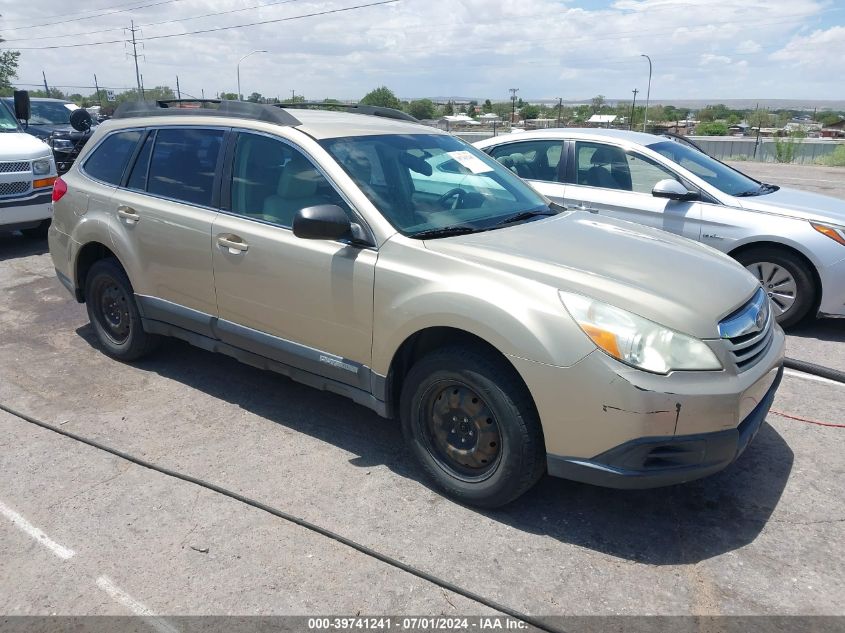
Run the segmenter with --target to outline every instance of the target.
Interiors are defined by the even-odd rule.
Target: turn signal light
[[[57,177],[47,177],[49,178],[37,179],[33,181],[33,188],[35,189],[47,187],[53,185]]]
[[[830,226],[813,222],[811,222],[811,226],[818,232],[826,236],[843,245],[845,245],[845,230],[841,229],[837,230],[837,228]]]
[[[60,178],[62,177],[57,177],[53,183],[52,200],[54,202],[58,201],[66,194],[68,189],[66,183]]]

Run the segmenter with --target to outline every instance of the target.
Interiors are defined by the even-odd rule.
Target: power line
[[[216,27],[189,32],[146,37],[136,40],[140,42],[209,33],[248,27],[289,21],[338,13],[376,6],[392,4],[402,0],[380,0],[375,2],[309,13],[295,16],[265,20],[244,24]],[[15,50],[46,50],[83,47],[122,43],[126,41],[121,39],[107,41],[71,44],[56,45],[33,47],[15,47]],[[179,0],[166,0],[170,2]]]
[[[139,24],[139,28],[183,22],[198,19],[236,13],[240,12],[302,1],[303,0],[279,0],[279,1],[253,5],[248,7],[204,14],[184,18],[172,19],[149,23]],[[6,39],[5,42],[32,41],[54,39],[69,37],[78,37],[108,32],[124,30],[126,27],[112,27],[114,28],[103,29],[79,33],[73,33],[58,35],[43,36],[28,38],[18,38]]]
[[[79,14],[89,13],[97,11],[109,10],[136,4],[139,0],[134,0],[131,2],[127,2],[114,5],[88,9],[85,9],[75,12]],[[30,17],[20,17],[16,18],[3,18],[3,22],[17,22],[30,20]],[[46,19],[65,16],[68,13],[62,13],[58,14],[41,15],[37,19]]]
[[[184,1],[185,0],[159,0],[159,1],[143,5],[135,6],[128,8],[109,11],[103,13],[80,17],[70,18],[65,17],[61,20],[54,22],[43,23],[16,27],[12,30],[23,30],[72,22],[85,20],[137,10]]]

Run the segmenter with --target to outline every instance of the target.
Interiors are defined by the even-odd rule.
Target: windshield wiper
[[[496,223],[496,226],[517,222],[539,216],[550,216],[557,215],[559,212],[547,208],[542,210],[533,210],[523,211],[507,217]]]
[[[481,231],[482,230],[468,225],[453,225],[444,227],[429,229],[421,231],[409,236],[410,237],[416,239],[422,239],[446,237],[460,235]]]
[[[735,197],[747,197],[763,195],[777,191],[780,187],[773,185],[765,183],[761,183],[759,187],[755,190],[746,191],[735,194]]]

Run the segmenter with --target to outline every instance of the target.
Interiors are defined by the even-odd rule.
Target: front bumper
[[[33,226],[44,220],[52,217],[52,191],[38,191],[21,198],[7,198],[0,200],[0,227],[4,230],[11,230]]]
[[[774,382],[757,405],[736,428],[717,432],[689,435],[639,438],[627,442],[588,460],[576,458],[547,455],[549,475],[607,487],[631,489],[656,487],[682,483],[704,477],[724,469],[741,455],[753,439],[767,416],[783,373],[782,366],[778,371]]]
[[[822,295],[818,311],[819,316],[836,317],[841,318],[845,317],[845,259],[836,264],[823,268],[819,269],[819,273],[821,281]]]

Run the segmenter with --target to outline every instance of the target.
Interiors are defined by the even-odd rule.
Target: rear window
[[[95,149],[85,163],[84,170],[87,174],[96,179],[114,185],[118,185],[124,170],[143,132],[136,130],[131,130],[110,135]]]
[[[152,194],[187,203],[211,207],[214,180],[218,158],[224,134],[223,130],[185,128],[169,129],[164,128],[157,131],[149,167],[147,191]]]

